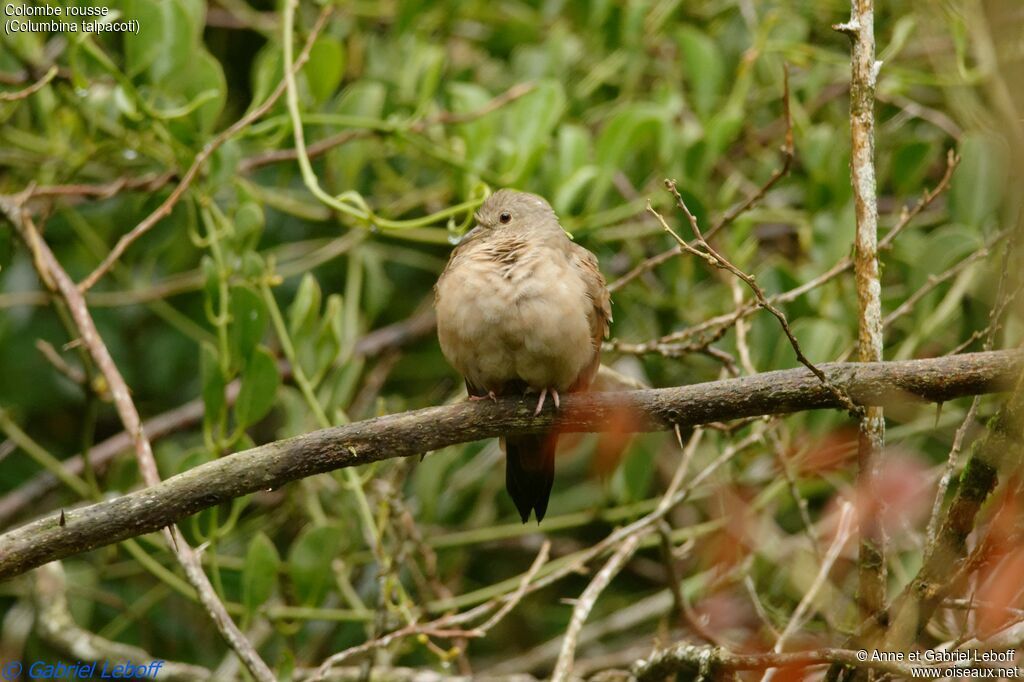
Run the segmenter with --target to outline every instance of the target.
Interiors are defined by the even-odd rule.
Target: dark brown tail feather
[[[506,455],[506,489],[516,505],[523,523],[528,521],[531,511],[535,511],[538,525],[545,515],[554,477],[554,466],[557,434],[536,434],[519,436],[502,439],[501,442]]]

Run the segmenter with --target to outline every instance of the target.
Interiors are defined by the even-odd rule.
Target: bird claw
[[[534,412],[534,416],[538,416],[542,411],[549,389],[547,388],[543,388]],[[557,390],[553,389],[550,390],[556,409],[560,409],[560,398]]]
[[[488,391],[487,395],[472,395],[468,396],[468,401],[475,402],[489,399],[496,403],[497,403],[497,397],[494,391]]]

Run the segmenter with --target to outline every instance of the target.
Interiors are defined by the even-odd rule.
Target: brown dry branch
[[[875,90],[881,63],[875,60],[874,9],[873,0],[851,0],[850,20],[833,28],[849,36],[852,45],[850,107],[851,139],[851,171],[856,221],[854,265],[859,316],[858,359],[863,362],[877,362],[883,359],[883,329],[881,309],[881,284],[878,253],[878,214],[874,158],[875,152]],[[860,518],[860,553],[858,563],[859,587],[858,601],[862,620],[872,616],[883,620],[886,603],[886,581],[885,538],[883,528],[874,518]],[[882,409],[872,406],[860,418],[858,445],[858,485],[870,499],[876,499],[877,466],[884,446],[885,424]]]
[[[87,392],[93,390],[88,384],[87,376],[80,368],[70,365],[54,348],[51,344],[41,339],[37,339],[35,345],[37,349],[50,364],[57,371],[70,381],[78,386]]]
[[[849,538],[854,515],[853,505],[844,501],[840,513],[839,526],[834,539],[822,562],[818,573],[789,619],[783,631],[777,638],[773,649],[774,653],[782,653],[788,639],[804,625],[805,614],[817,597],[821,589],[827,581],[832,568]],[[764,682],[772,679],[774,671],[770,671],[764,678]]]
[[[783,156],[783,162],[757,190],[746,199],[726,211],[708,231],[706,236],[709,240],[719,231],[733,222],[740,216],[758,204],[777,183],[790,172],[794,158],[793,130],[790,105],[789,74],[787,66],[784,70],[783,88],[783,118],[785,125],[784,141],[780,150]],[[608,285],[609,291],[613,293],[638,277],[676,256],[680,255],[685,251],[680,245],[666,251],[647,258],[621,277]]]
[[[553,682],[565,682],[572,673],[578,637],[589,614],[600,595],[615,576],[630,559],[639,547],[639,543],[645,535],[658,529],[663,522],[662,518],[656,523],[638,527],[637,532],[629,534],[594,577],[574,605],[573,612],[566,630],[561,648],[552,677]],[[704,430],[699,428],[694,431],[670,482],[655,512],[661,517],[668,511],[686,476]],[[741,448],[737,445],[731,448],[735,453]],[[686,490],[692,490],[693,483]]]
[[[38,185],[33,187],[29,196],[30,199],[42,197],[92,197],[103,199],[112,197],[124,190],[135,190],[151,192],[162,187],[176,177],[176,173],[172,170],[159,173],[149,173],[142,175],[126,175],[109,182],[97,184],[88,184],[84,183],[55,185]]]
[[[743,671],[760,671],[782,668],[800,671],[809,667],[836,664],[881,672],[908,679],[916,676],[911,665],[902,662],[873,660],[863,661],[858,657],[862,652],[847,649],[825,648],[786,653],[767,653],[737,654],[718,647],[698,646],[684,643],[660,651],[634,664],[631,671],[636,682],[659,682],[674,674],[678,679],[697,680],[725,679],[721,675]],[[971,661],[933,666],[940,675],[947,668],[958,669],[971,668]]]
[[[315,681],[330,679],[330,673],[343,663],[353,658],[387,646],[408,637],[421,635],[464,639],[472,637],[483,637],[509,613],[523,599],[536,575],[548,560],[550,549],[550,541],[545,540],[531,566],[524,575],[518,588],[510,595],[504,598],[499,598],[461,614],[447,614],[428,623],[412,623],[390,633],[332,655],[325,660],[308,679]],[[495,611],[487,620],[471,630],[460,629],[451,629],[452,625],[469,621],[487,614],[491,610]]]
[[[925,548],[923,564],[913,579],[893,602],[890,611],[890,625],[884,634],[886,647],[890,650],[902,650],[911,644],[955,585],[949,578],[965,568],[968,535],[972,532],[978,511],[996,487],[1001,473],[1006,476],[1008,467],[1019,467],[1024,453],[1024,375],[1022,372],[1009,399],[990,422],[984,437],[975,445],[961,473],[958,487],[938,531]]]
[[[719,339],[739,320],[748,317],[760,308],[755,300],[734,308],[731,312],[722,314],[682,330],[642,343],[628,343],[613,339],[606,344],[607,349],[630,354],[642,354],[656,352],[673,357],[696,351]],[[951,149],[947,155],[945,170],[941,179],[932,189],[926,191],[911,208],[903,209],[896,223],[879,242],[879,250],[883,251],[891,247],[896,237],[921,213],[926,209],[942,194],[949,189],[953,173],[961,160]],[[774,305],[791,302],[846,273],[853,267],[853,260],[846,255],[825,272],[790,290],[768,296],[767,301]],[[696,337],[700,340],[687,344],[682,343]]]
[[[975,396],[961,424],[956,431],[936,492],[926,532],[926,546],[931,548],[935,544],[941,518],[941,511],[945,496],[959,460],[959,456],[967,430],[973,425],[980,400],[978,396]],[[1003,313],[1014,296],[1008,289],[1008,280],[1010,273],[1009,263],[1017,242],[1017,233],[1012,234],[1004,252],[994,305],[989,314],[989,323],[985,330],[985,340],[982,350],[989,350],[993,348]],[[994,238],[985,246],[985,250],[992,248],[995,243]],[[997,237],[1008,233],[1001,231]]]
[[[898,319],[912,310],[915,305],[925,296],[943,283],[959,275],[975,263],[989,256],[993,247],[1005,238],[1011,234],[1010,230],[1003,230],[993,235],[983,246],[941,273],[929,275],[925,283],[920,287],[882,320],[882,328],[888,328]]]
[[[434,327],[434,314],[432,309],[369,332],[355,343],[354,356],[372,357],[406,344],[429,333]],[[21,512],[59,485],[59,480],[51,473],[44,471],[0,498],[0,527],[6,525]],[[144,421],[143,428],[151,442],[193,426],[201,421],[204,411],[202,398],[196,398],[182,405]],[[128,432],[122,431],[93,446],[89,453],[90,463],[97,474],[102,473],[117,455],[131,448],[132,438]],[[82,456],[77,454],[62,461],[62,465],[70,474],[78,475],[84,471]],[[225,399],[228,406],[233,405],[240,389],[240,380],[234,380],[225,387]],[[287,362],[281,361],[278,368],[284,381],[291,377],[291,369]]]
[[[364,238],[365,234],[356,230],[331,239],[314,239],[272,247],[260,253],[261,257],[274,260],[277,265],[275,273],[283,278],[303,274],[318,266],[346,253]],[[146,303],[201,289],[205,280],[200,268],[167,275],[145,287],[124,290],[90,291],[86,293],[86,300],[90,307],[114,307]],[[50,304],[46,292],[30,290],[10,293],[0,293],[0,308],[24,305],[42,306]],[[228,280],[232,284],[239,278],[237,274]]]
[[[34,570],[32,596],[35,604],[36,618],[35,630],[41,639],[71,660],[83,662],[115,662],[127,661],[137,663],[158,660],[159,657],[137,647],[106,639],[78,625],[74,620],[68,604],[66,575],[60,562],[53,562]],[[197,682],[214,679],[211,671],[195,665],[172,661],[163,661],[158,673],[159,679],[175,682]]]
[[[59,69],[54,64],[39,80],[27,87],[21,90],[12,92],[0,92],[0,102],[10,102],[24,99],[39,91],[57,76]]]
[[[998,484],[1000,474],[1019,467],[1024,451],[1024,372],[1016,378],[1010,397],[991,421],[983,439],[976,444],[961,474],[957,491],[947,510],[935,539],[925,547],[922,567],[890,605],[888,628],[883,628],[874,618],[864,622],[857,634],[865,640],[880,642],[878,649],[888,651],[907,651],[952,591],[961,585],[973,567],[967,553],[967,540],[973,529],[977,514]],[[830,679],[841,679],[841,665],[830,670]]]
[[[309,682],[316,680],[323,682],[365,682],[369,680],[377,682],[540,682],[536,677],[525,674],[519,674],[476,676],[426,670],[420,667],[415,668],[398,666],[374,666],[368,678],[366,666],[346,666],[334,668],[324,676],[318,678],[316,669],[309,670],[297,669],[292,679],[296,682]]]
[[[794,351],[799,362],[809,369],[835,397],[844,408],[853,415],[859,415],[863,409],[854,403],[840,388],[832,384],[825,374],[805,356],[798,341],[791,330],[785,315],[780,309],[770,303],[753,276],[742,271],[712,247],[703,235],[695,217],[686,205],[673,180],[666,180],[666,186],[676,199],[677,206],[687,218],[700,248],[693,247],[668,226],[663,217],[649,206],[648,210],[656,217],[663,227],[679,244],[685,251],[703,259],[714,267],[727,270],[745,283],[754,294],[758,305],[771,313],[778,320]]]
[[[80,334],[80,339],[106,382],[120,420],[132,438],[141,475],[148,486],[158,485],[160,480],[151,445],[142,428],[142,422],[130,395],[130,390],[116,366],[94,323],[83,296],[36,229],[24,208],[23,197],[0,199],[0,210],[12,224],[31,253],[40,279],[57,295],[63,299]],[[199,556],[170,524],[161,524],[166,541],[171,546],[189,581],[196,590],[200,600],[227,643],[237,654],[255,678],[264,682],[273,682],[274,675],[232,620],[203,570]],[[64,528],[66,519],[62,510],[57,527]]]
[[[287,79],[283,79],[265,101],[217,135],[204,145],[167,199],[156,209],[127,233],[122,236],[104,259],[78,286],[80,292],[85,293],[97,283],[108,271],[129,246],[169,214],[198,175],[211,156],[226,142],[242,131],[269,111],[285,91]],[[317,37],[333,11],[333,5],[326,5],[320,14],[293,66],[293,73],[298,72],[307,60]]]
[[[810,371],[800,368],[680,387],[568,396],[557,413],[552,406],[535,418],[526,402],[513,398],[433,407],[361,421],[263,445],[203,464],[154,486],[96,504],[66,510],[66,524],[60,527],[56,513],[0,535],[0,579],[17,575],[37,565],[154,531],[221,502],[327,471],[397,457],[417,455],[450,445],[511,434],[534,433],[556,428],[564,432],[596,432],[624,422],[610,417],[630,413],[629,427],[637,432],[663,430],[762,415],[841,407],[839,400]],[[859,404],[873,405],[900,404],[916,401],[943,402],[959,397],[1010,389],[1024,364],[1024,353],[1012,350],[974,353],[951,357],[884,363],[827,363],[819,368]]]

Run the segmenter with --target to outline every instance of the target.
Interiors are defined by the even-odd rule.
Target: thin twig
[[[700,229],[696,218],[686,205],[673,180],[665,180],[666,186],[676,199],[677,206],[686,216],[701,249],[693,247],[675,232],[649,204],[648,209],[659,221],[667,232],[674,238],[685,251],[703,259],[714,267],[727,270],[740,279],[752,290],[759,306],[770,312],[779,322],[796,354],[798,361],[810,370],[835,397],[844,408],[853,415],[861,414],[863,409],[853,403],[848,395],[832,383],[824,373],[805,356],[796,337],[792,333],[785,315],[781,310],[768,301],[763,291],[756,282],[754,276],[745,273],[725,258],[707,242]]]
[[[11,102],[27,98],[44,87],[56,77],[59,70],[55,64],[39,80],[27,87],[21,90],[13,92],[0,92],[0,102]]]
[[[351,659],[377,649],[386,647],[407,637],[424,635],[448,638],[476,638],[484,636],[521,602],[534,578],[547,561],[550,553],[550,541],[546,539],[531,566],[524,575],[517,590],[506,598],[502,599],[502,606],[486,621],[473,629],[447,629],[457,620],[451,614],[443,616],[428,623],[411,623],[395,631],[332,655],[322,662],[310,679],[321,680],[334,668]],[[489,607],[498,604],[497,600],[485,605]],[[474,609],[477,614],[486,611]]]
[[[784,649],[787,641],[803,624],[805,615],[827,580],[833,566],[850,537],[852,523],[854,518],[853,505],[844,500],[839,511],[840,516],[835,537],[825,556],[818,573],[791,616],[784,629],[777,639],[773,649],[774,653],[781,653]],[[772,679],[774,675],[774,669],[763,676],[765,681]]]
[[[785,129],[783,144],[780,149],[783,159],[781,166],[774,171],[767,181],[746,199],[726,211],[708,231],[706,236],[709,240],[722,229],[730,224],[761,201],[776,184],[789,173],[795,156],[794,151],[792,120],[790,106],[789,71],[786,65],[783,72],[783,101]],[[680,245],[666,251],[647,258],[621,277],[608,285],[609,291],[613,293],[638,277],[685,251]]]
[[[127,248],[169,214],[195,179],[207,161],[222,145],[268,112],[285,91],[288,78],[287,74],[266,100],[209,141],[194,158],[192,163],[170,195],[153,212],[120,238],[107,256],[78,286],[80,292],[85,293],[97,283],[110,269]],[[293,66],[293,74],[304,65],[317,38],[333,11],[333,5],[327,4],[321,12],[301,52],[297,57]]]
[[[173,171],[166,171],[161,173],[150,173],[142,175],[126,175],[109,182],[98,184],[41,185],[34,187],[31,193],[31,198],[58,196],[87,196],[102,199],[109,198],[124,190],[135,190],[152,192],[162,187],[173,179],[177,174]]]
[[[69,607],[65,572],[60,562],[53,562],[37,569],[33,577],[32,595],[36,610],[36,630],[42,641],[64,654],[71,660],[100,662],[105,661],[128,660],[145,667],[148,677],[176,682],[196,682],[214,679],[210,670],[191,664],[173,661],[165,661],[138,647],[107,639],[87,630],[76,623]]]
[[[536,87],[536,83],[519,83],[493,98],[478,109],[471,112],[461,113],[445,111],[409,124],[400,130],[412,133],[421,133],[436,125],[454,125],[473,121],[497,110],[533,91]],[[315,158],[338,146],[354,140],[367,138],[381,133],[376,129],[344,130],[343,131],[309,144],[306,150],[308,158]],[[246,173],[256,168],[275,163],[297,160],[299,153],[296,148],[272,150],[245,158],[239,164],[239,172]]]
[[[42,339],[37,339],[35,345],[37,349],[50,364],[61,374],[73,383],[77,385],[87,392],[91,390],[85,374],[80,368],[72,366],[58,353],[50,343]]]
[[[553,682],[564,682],[569,679],[572,670],[577,639],[586,619],[600,595],[635,552],[641,539],[641,534],[634,534],[629,536],[620,544],[611,557],[594,577],[575,603],[570,621],[565,634],[561,651],[551,678]]]
[[[608,349],[631,354],[641,354],[657,352],[674,357],[699,350],[720,337],[739,320],[748,317],[760,308],[756,300],[735,308],[732,312],[719,315],[687,328],[644,343],[627,343],[614,339],[607,344]],[[897,222],[879,242],[879,251],[891,248],[896,237],[911,223],[913,219],[931,205],[937,197],[949,189],[953,172],[961,160],[951,149],[947,157],[947,163],[943,176],[935,186],[923,194],[912,208],[903,210]],[[850,256],[844,256],[825,272],[787,291],[768,296],[767,300],[773,304],[789,303],[835,279],[854,267]],[[701,334],[711,339],[683,346],[678,344]],[[671,253],[661,254],[664,258],[661,262],[684,251],[678,245]]]
[[[140,417],[130,395],[130,391],[99,334],[82,294],[41,237],[19,201],[4,200],[0,207],[30,249],[41,280],[48,283],[64,300],[79,332],[81,340],[106,381],[116,409],[125,429],[133,438],[139,470],[146,485],[152,487],[161,483],[150,442],[143,431]],[[199,557],[173,526],[163,525],[163,532],[168,544],[172,548],[189,581],[197,591],[199,598],[227,643],[238,655],[255,678],[264,682],[273,682],[275,676],[235,624],[203,571]],[[64,528],[66,520],[62,511],[60,529]]]
[[[587,618],[598,598],[603,591],[636,551],[640,542],[647,534],[656,530],[665,513],[678,502],[672,502],[683,483],[704,432],[698,428],[694,432],[683,451],[680,461],[657,509],[653,512],[658,518],[652,522],[637,526],[635,532],[628,534],[603,567],[594,577],[575,603],[570,621],[563,639],[563,642],[552,677],[553,682],[566,682],[572,671],[578,637]],[[685,490],[692,490],[695,484],[690,484]]]
[[[934,499],[926,533],[925,554],[930,553],[935,546],[941,518],[940,513],[947,490],[957,466],[964,438],[969,427],[973,425],[980,401],[979,397],[975,396],[961,424],[955,433],[953,441]],[[1017,233],[1014,232],[1004,251],[996,293],[995,303],[989,313],[989,323],[985,332],[984,350],[989,350],[993,347],[1003,311],[1013,297],[1008,288],[1008,280],[1011,270],[1009,266],[1010,259],[1016,246]],[[984,251],[990,249],[995,243],[994,238],[986,246]],[[1001,239],[1009,231],[1004,231],[995,236]]]
[[[678,679],[695,680],[702,679],[700,675],[706,675],[705,679],[716,679],[728,672],[765,670],[771,668],[793,668],[800,669],[832,663],[889,673],[898,677],[908,679],[920,676],[920,672],[915,672],[915,667],[906,663],[881,660],[861,660],[862,652],[846,649],[824,648],[788,653],[768,653],[738,654],[716,647],[681,644],[657,652],[651,656],[634,664],[631,671],[637,682],[659,682],[672,675],[678,675]],[[949,664],[938,664],[931,667],[937,672],[936,678],[942,677],[941,672],[946,669],[963,669],[972,667],[972,662],[968,660]]]

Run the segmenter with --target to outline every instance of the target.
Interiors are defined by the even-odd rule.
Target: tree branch
[[[877,362],[883,359],[883,328],[881,310],[881,284],[878,253],[878,214],[876,190],[874,101],[877,75],[882,63],[875,60],[874,12],[873,0],[851,0],[851,17],[848,23],[834,28],[849,35],[852,46],[851,61],[852,65],[850,103],[851,145],[851,176],[855,207],[856,231],[853,255],[859,315],[858,359],[863,362]],[[858,602],[862,618],[884,618],[886,580],[885,535],[876,519],[865,518],[860,520],[859,587]],[[860,419],[858,446],[858,483],[864,493],[872,499],[878,498],[875,488],[876,470],[884,444],[885,426],[883,412],[879,407],[870,407]]]
[[[263,445],[209,462],[143,490],[89,506],[64,510],[65,525],[55,513],[0,536],[0,579],[12,577],[44,563],[154,531],[224,501],[323,472],[396,457],[416,455],[450,445],[503,435],[533,433],[555,428],[565,432],[591,432],[625,424],[638,431],[654,431],[769,414],[838,407],[840,401],[808,370],[800,368],[682,387],[568,396],[557,414],[552,406],[535,419],[530,406],[515,398],[434,407],[357,422]],[[1024,366],[1024,353],[1014,350],[977,353],[931,359],[881,363],[828,363],[818,367],[860,405],[905,404],[908,400],[943,402],[954,398],[1009,389]],[[610,418],[628,411],[632,419]]]

